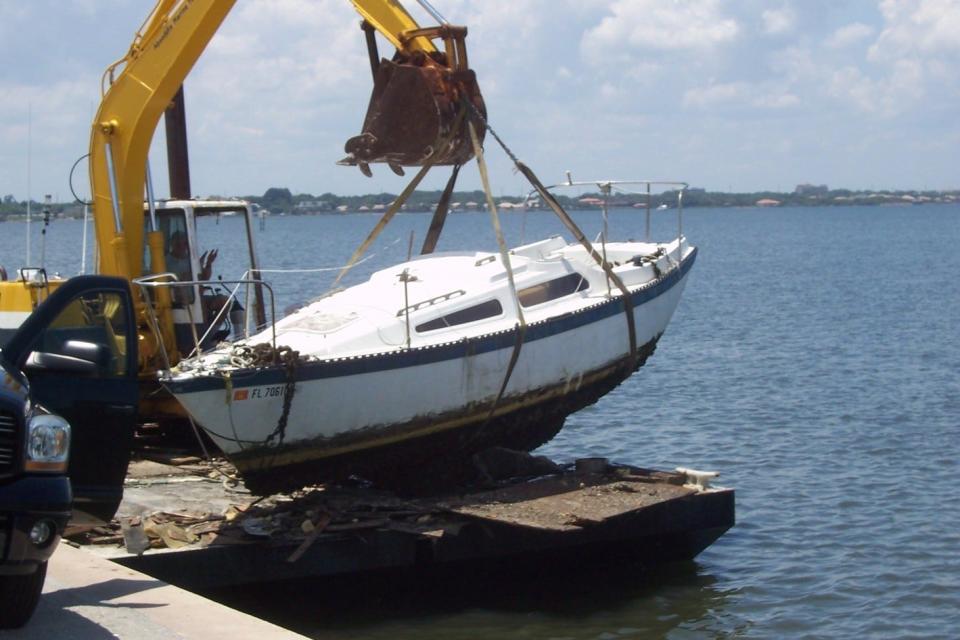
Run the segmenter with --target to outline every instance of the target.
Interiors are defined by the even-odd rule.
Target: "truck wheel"
[[[34,573],[27,575],[18,575],[0,576],[0,629],[10,629],[22,627],[29,621],[39,601],[47,569],[47,563],[43,562]]]

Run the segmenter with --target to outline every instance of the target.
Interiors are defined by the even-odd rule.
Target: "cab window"
[[[157,211],[157,222],[164,241],[164,255],[166,266],[166,271],[174,273],[180,281],[193,281],[194,277],[189,247],[189,238],[186,217],[182,210],[175,209],[166,211]],[[195,299],[194,286],[173,287],[172,297],[175,303],[180,305],[193,303]],[[152,273],[149,250],[148,246],[145,242],[144,261],[144,273]],[[149,216],[145,222],[145,232],[149,231]]]

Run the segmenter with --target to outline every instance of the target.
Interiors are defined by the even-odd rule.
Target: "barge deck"
[[[430,497],[403,497],[361,485],[320,486],[259,500],[207,464],[168,465],[143,460],[131,464],[120,513],[111,525],[72,537],[73,542],[120,564],[185,589],[202,590],[298,579],[342,578],[376,572],[457,568],[464,565],[503,562],[532,565],[600,556],[648,564],[692,559],[734,525],[734,490],[707,486],[700,475],[687,471],[664,472],[611,464],[602,459],[585,459],[559,473],[526,480],[513,480],[488,489]]]

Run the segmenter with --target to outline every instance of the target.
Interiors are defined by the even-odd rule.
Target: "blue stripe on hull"
[[[516,340],[516,329],[441,344],[399,351],[303,363],[297,368],[297,380],[301,381],[340,377],[372,372],[398,369],[463,358],[493,351],[513,348]],[[580,310],[528,325],[523,343],[529,343],[582,327],[624,312],[621,298],[614,298]],[[674,270],[654,285],[631,294],[632,304],[637,307],[664,294],[679,283],[692,267],[698,251],[694,248],[678,270]],[[287,374],[283,367],[272,367],[245,374],[233,374],[231,381],[234,389],[285,383]],[[223,388],[223,379],[218,376],[206,376],[180,381],[164,381],[164,385],[174,394],[197,392]]]

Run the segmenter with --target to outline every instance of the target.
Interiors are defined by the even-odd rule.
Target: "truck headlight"
[[[50,414],[37,414],[30,417],[27,424],[25,471],[60,473],[66,472],[68,459],[70,438],[70,425],[61,417]]]

